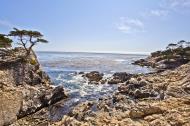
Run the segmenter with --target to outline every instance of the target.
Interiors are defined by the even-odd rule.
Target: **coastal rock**
[[[20,118],[22,118],[28,115],[35,113],[41,109],[57,102],[65,98],[66,98],[66,96],[63,87],[59,87],[53,88],[51,85],[52,83],[48,75],[41,70],[38,61],[34,52],[29,56],[27,58],[23,58],[23,48],[13,50],[16,56],[10,56],[3,60],[2,63],[0,60],[0,94],[2,94],[0,99],[0,125],[5,125],[10,124]]]
[[[138,99],[139,98],[143,98],[153,97],[157,96],[153,94],[149,91],[146,91],[145,89],[145,91],[137,89],[138,90],[135,90],[133,95],[134,97],[134,98]]]
[[[178,67],[189,62],[190,61],[189,54],[189,47],[181,48],[182,47],[178,47],[175,49],[167,49],[162,51],[158,51],[151,53],[151,55],[145,59],[142,59],[135,61],[132,64],[136,65],[152,67],[157,69],[158,71],[162,71],[168,69],[173,69]]]
[[[126,94],[136,99],[142,98],[155,97],[157,96],[156,92],[152,89],[152,90],[146,86],[149,86],[150,85],[148,81],[147,83],[147,81],[143,79],[138,79],[132,78],[127,82],[129,83],[121,85],[118,87],[118,91],[121,93]]]
[[[140,105],[138,106],[134,109],[130,110],[129,114],[130,118],[144,118],[146,116],[154,114],[162,114],[163,112],[163,111],[160,107],[148,105]]]
[[[110,79],[109,81],[108,79],[108,84],[117,84],[122,83],[122,81],[118,79]]]
[[[92,72],[85,74],[85,77],[87,77],[89,81],[93,81],[91,82],[95,81],[93,82],[98,82],[103,78],[103,74],[97,71],[92,71]]]
[[[155,67],[155,63],[150,61],[149,58],[145,58],[147,59],[141,59],[133,62],[132,64],[142,66],[148,66]]]
[[[128,80],[132,77],[132,74],[129,74],[125,72],[116,72],[118,73],[114,73],[112,78],[109,80],[108,79],[108,84],[114,84],[123,83]]]
[[[63,90],[63,86],[59,86],[54,89],[53,90],[51,93],[51,96],[48,98],[51,98],[46,100],[49,101],[49,105],[51,105],[57,102],[58,101],[63,100],[61,99],[67,98],[67,94],[66,96],[64,89]]]
[[[11,124],[12,123],[17,120],[17,114],[19,113],[20,109],[22,106],[22,94],[21,92],[13,91],[8,91],[6,92],[0,92],[0,109],[1,107],[0,112],[0,126],[7,125]]]
[[[84,120],[85,116],[88,116],[88,114],[90,110],[94,103],[92,102],[86,102],[82,103],[76,106],[69,114],[70,116],[74,117],[78,120]]]
[[[132,74],[129,74],[125,72],[118,72],[116,73],[115,74],[114,72],[113,77],[118,79],[124,82],[125,81],[129,80],[132,76]]]

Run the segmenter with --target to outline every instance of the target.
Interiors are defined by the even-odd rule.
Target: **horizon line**
[[[149,55],[152,53],[150,52],[117,52],[103,51],[96,51],[98,52],[92,51],[50,51],[40,50],[36,50],[36,52],[43,52],[41,53],[45,52],[43,53],[47,52],[48,54],[48,52],[57,53],[90,53],[105,54],[127,54],[136,55],[134,54],[143,55]]]

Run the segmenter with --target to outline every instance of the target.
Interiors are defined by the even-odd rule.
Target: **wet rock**
[[[118,79],[124,82],[125,81],[129,80],[132,76],[132,74],[129,74],[125,72],[117,72],[119,73],[115,73],[114,72],[113,77]]]
[[[142,66],[150,66],[154,68],[155,67],[155,63],[150,60],[149,59],[149,58],[145,59],[141,59],[133,62],[132,64]]]
[[[49,100],[50,105],[55,103],[63,99],[67,98],[67,94],[66,96],[63,86],[59,86],[57,87],[52,91],[51,96]]]
[[[119,79],[110,79],[109,81],[108,79],[108,84],[118,84],[123,82]]]
[[[105,84],[107,81],[107,79],[103,79],[99,82],[102,84]]]
[[[125,72],[116,72],[118,73],[114,73],[112,78],[108,81],[108,84],[115,84],[122,83],[129,80],[132,76],[132,74],[129,74]]]
[[[84,72],[80,72],[77,74],[86,74]]]
[[[87,77],[89,81],[93,81],[98,82],[103,78],[103,74],[97,71],[93,71],[84,75],[86,76],[84,77]]]

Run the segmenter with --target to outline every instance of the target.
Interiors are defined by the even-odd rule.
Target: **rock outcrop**
[[[135,60],[133,64],[142,66],[146,66],[155,68],[162,71],[163,70],[169,69],[173,69],[179,67],[181,65],[188,63],[190,60],[190,47],[182,47],[180,46],[174,49],[167,49],[163,51],[158,51],[151,53],[151,55],[145,59],[141,59],[136,61]]]
[[[132,74],[129,74],[125,72],[116,72],[118,73],[114,73],[112,78],[109,80],[108,79],[108,84],[114,84],[123,83],[129,80],[132,76]]]
[[[87,82],[90,84],[115,84],[124,83],[130,79],[133,75],[125,72],[118,72],[114,73],[111,77],[104,77],[104,74],[97,71],[93,71],[88,73],[80,72],[78,73],[83,75],[81,76],[88,79],[85,79],[89,81]]]
[[[97,83],[103,78],[103,74],[97,71],[91,71],[93,72],[86,73],[84,76],[91,82],[93,82]]]
[[[65,98],[66,98],[66,96],[63,87],[58,87],[54,88],[50,79],[47,74],[40,69],[40,65],[34,53],[33,53],[28,57],[27,58],[23,56],[23,52],[24,50],[20,48],[19,48],[12,50],[14,55],[10,55],[2,58],[1,60],[0,58],[0,126],[4,125],[8,125],[19,119],[36,112],[43,108],[53,104]]]

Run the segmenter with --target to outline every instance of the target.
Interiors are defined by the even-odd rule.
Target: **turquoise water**
[[[62,115],[67,113],[72,107],[82,101],[91,100],[96,100],[100,97],[111,95],[116,89],[117,91],[117,85],[110,85],[106,84],[100,85],[88,84],[87,80],[86,80],[77,72],[81,72],[98,71],[104,73],[104,78],[109,77],[115,72],[124,72],[136,74],[137,73],[147,73],[153,70],[150,69],[150,68],[133,65],[131,63],[136,60],[147,57],[146,55],[116,54],[89,53],[70,53],[66,52],[62,53],[50,52],[38,52],[37,55],[42,67],[48,74],[51,78],[55,85],[63,85],[69,96],[69,101],[65,102],[63,108],[58,112],[62,111]]]

